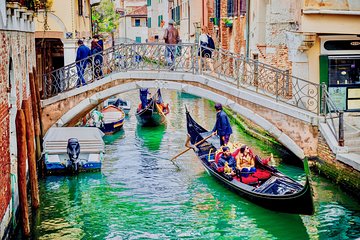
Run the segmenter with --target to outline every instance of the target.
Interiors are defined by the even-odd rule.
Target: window
[[[147,6],[151,6],[151,0],[147,0]]]
[[[140,19],[135,19],[135,27],[140,27]]]
[[[174,7],[171,11],[172,18],[175,22],[177,24],[181,23],[180,22],[180,6],[175,6],[177,7]]]
[[[136,43],[141,43],[141,37],[136,37],[135,40]]]
[[[78,0],[78,12],[79,16],[82,16],[83,14],[83,0]]]
[[[214,21],[215,26],[216,25],[219,25],[220,15],[220,0],[215,0],[214,5],[215,18],[218,20]]]
[[[151,18],[150,16],[147,20],[147,24],[148,28],[151,28]]]
[[[333,56],[329,57],[329,82],[330,86],[335,86],[341,84],[356,84],[360,83],[360,56],[356,56],[342,57],[343,56],[335,57],[331,57]]]
[[[163,20],[163,15],[159,15],[158,18],[158,27],[161,27],[161,23]]]

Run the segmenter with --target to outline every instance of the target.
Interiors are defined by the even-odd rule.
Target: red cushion
[[[224,172],[224,167],[218,167],[217,170],[217,172],[221,173]]]
[[[238,154],[240,150],[239,148],[235,150],[232,154],[233,157],[235,158]]]
[[[258,178],[254,177],[249,175],[248,177],[241,177],[241,181],[246,184],[257,184],[258,182]]]
[[[261,180],[263,180],[267,179],[271,177],[271,175],[268,171],[259,169],[258,168],[254,174],[252,174],[252,176],[257,178]]]

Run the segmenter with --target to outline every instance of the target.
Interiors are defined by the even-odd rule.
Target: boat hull
[[[163,124],[166,120],[165,116],[162,114],[156,111],[154,111],[151,109],[145,109],[135,114],[138,122],[141,126],[157,126]]]
[[[119,131],[123,128],[124,120],[125,119],[122,119],[116,122],[108,123],[103,124],[103,125],[100,129],[104,134],[109,135],[115,133]]]

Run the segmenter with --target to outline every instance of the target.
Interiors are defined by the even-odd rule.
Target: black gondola
[[[254,203],[271,210],[289,213],[311,215],[314,213],[314,208],[309,176],[309,170],[306,158],[304,161],[304,166],[306,174],[306,181],[304,185],[285,175],[273,167],[263,163],[259,156],[255,156],[255,167],[260,171],[270,173],[268,178],[258,182],[253,185],[249,183],[245,184],[243,179],[239,176],[232,177],[221,172],[218,173],[215,162],[215,153],[219,147],[218,138],[214,136],[195,146],[193,151],[197,154],[198,158],[208,173],[233,191]],[[187,129],[192,144],[198,143],[211,133],[195,122],[188,111],[186,109]]]
[[[157,126],[166,122],[166,116],[169,112],[169,109],[168,104],[164,104],[164,103],[162,99],[160,89],[158,89],[156,93],[148,100],[148,102],[147,106],[143,109],[141,109],[140,104],[135,115],[139,124],[142,126]]]

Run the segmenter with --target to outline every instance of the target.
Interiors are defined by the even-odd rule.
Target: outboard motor
[[[70,162],[68,167],[70,167],[76,172],[78,172],[78,160],[80,152],[80,146],[79,142],[77,138],[72,138],[68,139],[67,149],[67,153],[69,157],[69,160]]]

